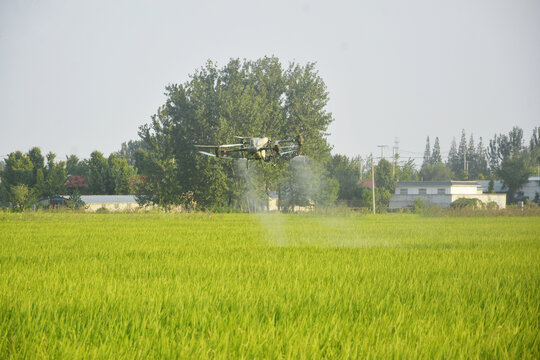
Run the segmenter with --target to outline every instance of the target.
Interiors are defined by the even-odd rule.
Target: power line
[[[384,158],[384,148],[388,146],[386,145],[377,145],[377,148],[378,146],[381,150],[381,158]]]

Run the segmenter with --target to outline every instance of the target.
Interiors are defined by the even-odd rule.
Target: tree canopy
[[[285,68],[276,57],[267,57],[254,61],[233,59],[222,68],[210,61],[193,75],[186,83],[169,85],[166,90],[167,101],[160,107],[150,123],[141,127],[139,133],[143,144],[136,155],[136,166],[145,178],[139,188],[140,199],[144,202],[175,205],[183,203],[188,192],[193,194],[193,198],[201,207],[230,206],[237,200],[239,183],[235,178],[235,163],[197,155],[194,149],[194,144],[220,144],[234,141],[234,136],[264,136],[274,139],[286,138],[301,134],[305,140],[303,151],[312,161],[325,162],[330,158],[330,147],[327,142],[327,129],[332,120],[332,115],[325,109],[329,99],[325,84],[312,63],[303,66],[293,63]],[[260,188],[276,190],[280,182],[286,182],[288,162],[277,160],[274,166],[258,166],[261,177]]]

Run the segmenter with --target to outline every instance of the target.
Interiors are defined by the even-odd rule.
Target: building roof
[[[88,204],[92,204],[121,203],[136,203],[136,195],[81,195],[81,200]]]
[[[494,180],[494,189],[493,189],[496,193],[500,193],[507,192],[507,187],[506,189],[502,181],[498,180]],[[478,180],[478,183],[480,183],[480,189],[484,192],[488,192],[489,184],[490,180]]]
[[[416,181],[414,182],[399,182],[398,181],[397,186],[416,186],[420,187],[421,186],[425,187],[444,186],[480,186],[479,182],[473,181]]]

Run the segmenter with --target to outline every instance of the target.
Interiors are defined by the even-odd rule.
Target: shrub
[[[489,210],[498,210],[499,208],[499,207],[496,201],[491,201],[486,204],[486,209]]]
[[[474,208],[472,209],[480,208],[482,207],[482,203],[479,199],[475,198],[461,198],[452,202],[449,206],[453,209]]]
[[[414,213],[419,213],[425,208],[425,204],[424,199],[423,199],[419,197],[417,198],[416,198],[413,205],[413,209]]]

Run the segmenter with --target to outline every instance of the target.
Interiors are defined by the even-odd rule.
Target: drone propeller
[[[245,144],[226,144],[218,146],[222,148],[226,148],[237,147],[242,146]]]
[[[216,158],[221,158],[229,160],[234,160],[235,158],[227,156],[228,155],[220,155],[218,156],[215,154],[210,153],[202,151],[198,151],[198,153],[202,153],[201,154]]]
[[[279,148],[281,149],[296,149],[300,147],[296,145],[287,145],[289,146],[283,146]]]
[[[202,151],[199,151],[197,152],[208,156],[215,157],[217,156],[214,154]]]
[[[244,146],[244,144],[224,144],[222,145],[194,145],[194,147],[201,148],[227,148]]]
[[[279,155],[284,156],[297,152],[295,150],[291,150],[291,151],[284,152]]]

